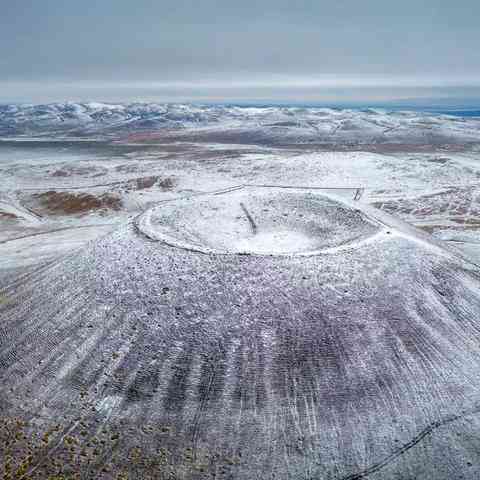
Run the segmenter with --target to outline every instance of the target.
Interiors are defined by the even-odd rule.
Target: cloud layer
[[[221,1],[217,0],[140,0],[136,2],[117,0],[70,2],[55,0],[12,2],[1,0],[0,41],[2,48],[0,63],[1,101],[22,96],[22,85],[68,85],[63,94],[83,95],[81,88],[102,88],[111,85],[130,88],[140,82],[145,96],[153,88],[160,97],[182,89],[195,91],[197,97],[223,97],[222,88],[304,88],[324,89],[328,98],[328,88],[398,87],[462,85],[480,85],[480,30],[476,24],[480,14],[480,3],[476,1],[449,2],[442,0],[387,2],[378,0],[329,2],[308,0]],[[256,98],[263,97],[260,90],[249,94]]]

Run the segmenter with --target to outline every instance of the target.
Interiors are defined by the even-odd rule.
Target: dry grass
[[[0,477],[4,480],[60,480],[103,479],[129,480],[137,479],[148,480],[213,479],[219,471],[222,478],[232,478],[236,468],[241,465],[241,458],[231,452],[198,448],[194,449],[188,446],[175,447],[175,434],[168,425],[143,425],[142,430],[142,437],[151,437],[154,448],[146,444],[138,445],[138,438],[132,437],[130,429],[117,425],[105,425],[101,430],[86,418],[79,421],[76,426],[57,424],[41,427],[18,418],[11,418],[0,416]]]
[[[122,206],[121,199],[115,195],[107,193],[100,195],[95,195],[87,193],[80,193],[60,192],[52,190],[42,193],[33,195],[34,199],[40,202],[42,208],[53,214],[84,214],[93,211],[106,211],[110,210],[119,211]]]
[[[14,214],[6,212],[0,210],[0,220],[13,221],[18,219],[18,217]]]
[[[160,188],[165,191],[172,190],[175,185],[175,181],[173,178],[169,177],[162,178],[158,176],[149,176],[145,177],[141,177],[130,181],[128,184],[129,189],[134,190],[142,190],[150,188],[156,186]]]

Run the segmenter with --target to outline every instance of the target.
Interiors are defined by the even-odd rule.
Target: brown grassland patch
[[[118,196],[107,193],[100,195],[95,195],[88,193],[83,193],[60,192],[53,190],[37,194],[33,194],[33,198],[40,202],[41,207],[53,214],[83,214],[92,211],[105,211],[110,210],[119,211],[122,206],[122,201]]]

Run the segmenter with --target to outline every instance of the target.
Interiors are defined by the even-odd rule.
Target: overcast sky
[[[480,0],[474,0],[262,0],[24,0],[20,1],[0,0],[0,101],[23,101],[100,98],[109,99],[173,99],[228,100],[236,98],[302,100],[318,99],[389,98],[432,95],[440,96],[477,94],[480,86]]]

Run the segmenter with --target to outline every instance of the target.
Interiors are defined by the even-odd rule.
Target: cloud
[[[330,2],[315,0],[245,0],[241,2],[230,0],[140,0],[134,3],[124,0],[69,2],[58,0],[11,2],[0,0],[2,11],[0,34],[2,53],[0,60],[0,81],[3,86],[2,99],[22,96],[28,85],[39,85],[48,90],[50,85],[63,85],[58,94],[82,95],[88,90],[110,88],[132,92],[154,91],[163,95],[169,92],[197,91],[197,96],[216,96],[223,90],[261,89],[271,87],[272,91],[308,89],[391,87],[443,87],[457,85],[478,85],[480,81],[480,32],[476,21],[480,14],[480,2],[469,0],[454,3],[441,0],[404,0],[400,2],[341,0]]]

